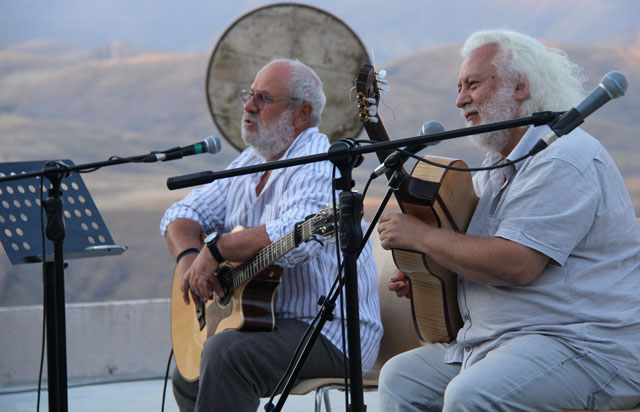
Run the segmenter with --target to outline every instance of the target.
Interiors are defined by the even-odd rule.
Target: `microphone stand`
[[[46,319],[47,372],[49,411],[68,412],[66,337],[64,278],[64,242],[66,235],[63,217],[63,207],[61,183],[72,172],[85,172],[94,171],[102,167],[126,163],[146,163],[159,161],[158,154],[173,154],[174,148],[163,152],[152,152],[148,154],[124,158],[115,158],[105,161],[69,166],[61,161],[51,162],[53,166],[45,166],[43,170],[0,177],[0,182],[25,179],[34,177],[45,178],[52,184],[47,193],[47,199],[42,203],[47,219],[45,231],[46,237],[53,245],[53,261],[47,261],[44,248],[42,252],[44,293],[43,299],[44,315]]]
[[[331,161],[340,171],[341,177],[335,181],[337,188],[341,190],[339,201],[340,220],[338,233],[344,258],[345,278],[344,282],[346,294],[350,390],[352,404],[348,410],[355,412],[365,412],[363,391],[359,318],[359,308],[357,278],[357,259],[363,241],[360,223],[360,216],[362,209],[362,195],[351,191],[354,185],[352,178],[352,170],[361,163],[362,154],[383,150],[428,143],[487,132],[529,125],[542,125],[553,121],[558,114],[550,112],[540,112],[528,117],[422,136],[373,144],[366,147],[356,146],[353,139],[340,140],[332,144],[327,153],[307,156],[216,172],[207,171],[174,177],[167,179],[167,187],[171,190],[208,183],[214,180],[275,169],[322,161]],[[277,411],[281,409],[311,347],[325,321],[330,318],[332,314],[322,313],[320,327],[315,330],[288,381],[277,406]],[[332,308],[332,302],[327,306],[323,306],[322,312]],[[264,408],[269,411],[271,404]]]
[[[335,187],[342,191],[339,196],[339,231],[340,247],[343,253],[344,280],[338,289],[344,284],[346,295],[347,333],[348,343],[348,367],[350,378],[350,391],[352,404],[348,410],[355,412],[365,412],[363,392],[359,315],[358,287],[357,278],[357,261],[362,245],[362,232],[360,222],[363,204],[363,198],[361,194],[350,190],[355,186],[352,177],[353,168],[359,165],[363,160],[361,155],[352,156],[349,150],[355,146],[355,141],[350,139],[336,141],[330,148],[327,154],[332,162],[340,171],[340,177],[334,180]],[[306,359],[325,323],[333,319],[333,311],[336,299],[341,295],[337,289],[332,297],[328,298],[321,297],[319,303],[322,307],[318,323],[314,328],[311,336],[307,341],[288,379],[275,408],[271,403],[265,405],[265,411],[281,411]]]
[[[343,140],[333,144],[329,151],[330,160],[340,171],[340,178],[336,179],[336,188],[342,191],[339,196],[339,225],[340,247],[343,253],[344,276],[345,280],[347,331],[348,344],[350,385],[351,404],[349,410],[353,412],[364,412],[366,408],[364,406],[360,337],[357,262],[362,243],[362,232],[360,222],[363,205],[363,198],[361,194],[351,191],[354,185],[352,178],[352,172],[354,167],[362,162],[362,155],[354,155],[349,152],[350,148],[355,146],[355,142],[348,140]]]
[[[61,180],[69,174],[60,169],[55,168],[43,171],[43,175],[50,181],[52,187],[48,192],[48,197],[43,205],[47,218],[47,223],[45,231],[47,238],[53,243],[54,253],[53,263],[46,262],[44,249],[43,252],[43,261],[45,265],[44,277],[45,289],[43,305],[45,309],[48,369],[48,382],[49,404],[51,409],[57,411],[66,411],[68,402],[67,395],[66,340],[65,323],[64,270],[63,246],[66,233],[63,218],[63,203],[61,199]]]

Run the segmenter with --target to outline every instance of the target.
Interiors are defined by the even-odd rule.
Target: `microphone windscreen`
[[[211,154],[215,154],[219,152],[221,149],[221,140],[219,137],[215,136],[209,136],[205,139],[204,143],[205,142],[207,148],[207,152]]]
[[[423,135],[427,135],[444,132],[445,130],[444,126],[443,126],[440,122],[436,121],[431,120],[433,121],[426,122],[423,124],[420,130],[420,135],[425,136]],[[434,145],[439,143],[441,141],[437,141],[429,144],[430,145]]]
[[[628,84],[626,76],[622,73],[618,71],[613,71],[604,75],[600,82],[602,86],[613,99],[623,96],[625,94]]]

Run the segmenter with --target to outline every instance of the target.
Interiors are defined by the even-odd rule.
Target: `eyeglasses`
[[[252,91],[246,90],[242,90],[240,94],[242,100],[245,104],[253,98],[254,103],[259,110],[262,110],[266,104],[271,103],[278,101],[296,101],[300,99],[293,97],[284,97],[280,98],[270,97],[262,93],[256,93]]]

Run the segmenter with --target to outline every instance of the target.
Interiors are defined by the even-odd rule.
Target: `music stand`
[[[42,175],[27,177],[20,179],[20,175],[42,169],[47,161],[0,163],[0,179],[13,178],[12,180],[0,180],[0,240],[12,265],[42,262],[44,257],[43,285],[44,289],[43,304],[46,321],[49,406],[50,410],[67,411],[67,382],[64,281],[63,272],[55,268],[54,246],[49,235],[50,226],[54,226],[57,218],[47,207],[51,198],[47,199],[44,195],[54,189],[54,183],[44,181],[41,189]],[[70,171],[64,178],[64,182],[59,182],[60,206],[64,205],[60,218],[61,228],[57,228],[58,241],[63,244],[63,254],[65,259],[74,259],[122,254],[127,247],[115,245],[111,236],[79,173]],[[47,234],[44,253],[42,253],[41,210],[40,190],[45,199]],[[63,160],[65,165],[74,165],[70,160]]]

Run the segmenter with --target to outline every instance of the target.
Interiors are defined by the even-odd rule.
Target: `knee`
[[[379,406],[386,411],[396,411],[401,410],[401,406],[412,400],[406,396],[409,395],[402,390],[408,386],[402,383],[406,377],[402,372],[401,361],[395,358],[392,358],[384,364],[380,372],[378,385],[379,401]]]
[[[416,380],[416,359],[414,354],[410,352],[405,352],[392,358],[384,364],[380,372],[378,389],[381,396],[394,399],[410,398],[412,391],[416,391],[416,387],[425,387],[425,382],[420,379]]]
[[[405,377],[403,373],[403,369],[401,365],[402,361],[398,355],[385,363],[381,369],[379,376],[379,391],[388,393],[392,391],[393,388],[397,388]]]
[[[195,392],[197,392],[198,382],[197,380],[192,382],[185,380],[183,376],[180,373],[177,367],[172,371],[171,380],[174,390],[183,393],[189,392],[193,392],[193,388],[195,388]]]
[[[198,391],[198,381],[190,382],[184,379],[176,367],[172,374],[172,384],[174,396],[177,404],[181,412],[192,411],[194,410]]]
[[[485,387],[479,382],[472,382],[468,379],[465,379],[464,375],[459,375],[450,382],[445,391],[443,403],[444,403],[443,411],[453,411],[460,412],[486,410],[491,410],[490,406],[492,397],[489,389]]]
[[[224,334],[214,335],[208,338],[205,342],[202,350],[201,357],[203,359],[212,358],[218,358],[224,354]]]
[[[393,358],[383,365],[379,378],[379,406],[385,411],[415,410],[432,411],[441,410],[442,404],[442,392],[432,378],[429,367],[420,361],[419,355],[408,351]]]
[[[231,333],[223,332],[213,336],[206,340],[201,355],[201,368],[200,366],[201,375],[211,376],[211,374],[224,374],[228,369],[239,370],[244,370],[247,368],[251,368],[252,360],[250,348],[241,344],[242,340],[235,336],[238,333]]]

